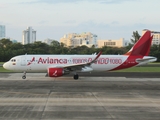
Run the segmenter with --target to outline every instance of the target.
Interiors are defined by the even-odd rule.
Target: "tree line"
[[[125,47],[118,48],[116,47],[111,47],[105,46],[101,48],[97,48],[94,46],[93,46],[90,48],[86,46],[78,46],[74,48],[70,47],[66,47],[63,43],[60,43],[57,41],[56,40],[51,43],[51,45],[49,45],[45,43],[39,41],[31,44],[22,45],[21,43],[11,43],[13,42],[9,40],[11,39],[1,39],[0,42],[0,62],[5,62],[9,60],[13,57],[18,55],[29,54],[92,54],[102,51],[102,54],[121,54],[125,54],[133,45],[140,37],[140,36],[137,31],[132,33],[134,34],[132,35],[133,39],[131,39],[131,41],[132,43]],[[158,60],[156,61],[160,62],[160,45],[154,45],[152,46],[151,47],[150,56],[152,56],[157,57]]]

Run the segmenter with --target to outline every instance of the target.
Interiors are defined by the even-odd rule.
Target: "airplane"
[[[75,80],[77,80],[79,77],[78,73],[81,72],[95,72],[100,71],[98,72],[105,71],[111,71],[123,69],[141,65],[156,61],[157,59],[156,57],[148,56],[150,49],[153,36],[152,34],[151,36],[151,31],[146,31],[146,32],[134,45],[126,54],[122,55],[102,55],[102,51],[101,51],[96,55],[97,54],[89,55],[26,55],[22,55],[16,56],[12,58],[7,62],[2,65],[6,69],[16,71],[23,72],[22,78],[26,80],[26,72],[47,72],[46,76],[53,77],[59,77],[68,74],[72,73]]]

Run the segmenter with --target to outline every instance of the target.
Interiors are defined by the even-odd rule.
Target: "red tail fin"
[[[150,50],[150,48],[153,36],[151,36],[151,31],[146,31],[146,32],[135,44],[125,55],[131,55],[136,56],[134,55],[139,56],[147,56],[149,54]]]

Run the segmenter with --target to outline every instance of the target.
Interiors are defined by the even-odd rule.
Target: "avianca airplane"
[[[73,73],[74,75],[73,79],[77,79],[79,78],[78,73],[81,72],[103,71],[109,71],[118,70],[135,66],[142,65],[147,63],[156,61],[158,59],[157,58],[149,56],[148,57],[153,36],[151,36],[151,32],[150,31],[146,31],[146,32],[135,44],[126,54],[122,55],[102,55],[101,56],[102,52],[100,52],[96,55],[24,55],[16,56],[12,58],[7,62],[2,65],[6,69],[15,71],[19,71],[23,72],[23,74],[22,78],[25,79],[26,77],[26,72],[44,72],[48,73],[46,75],[50,77],[58,77],[62,76],[66,74]]]

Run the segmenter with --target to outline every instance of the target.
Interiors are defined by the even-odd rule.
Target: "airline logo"
[[[29,66],[30,65],[35,61],[35,57],[34,56],[30,62],[29,61],[27,65]]]
[[[57,69],[53,74],[53,76],[57,76]]]
[[[43,58],[41,57],[37,59],[39,60],[35,60],[35,58],[34,56],[30,62],[29,61],[27,65],[29,66],[30,65],[34,62],[36,62],[38,64],[70,64],[70,63],[74,64],[78,64],[90,62],[94,59],[91,58],[74,58],[68,59],[64,58],[64,59],[53,58],[47,57],[48,58]],[[122,58],[98,58],[98,60],[93,64],[122,64],[123,62]]]

